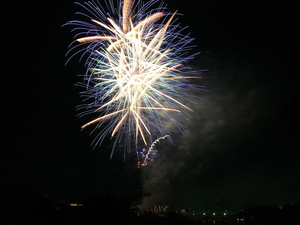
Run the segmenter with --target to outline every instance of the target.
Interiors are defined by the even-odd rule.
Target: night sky
[[[78,93],[81,89],[73,85],[81,80],[77,75],[85,72],[84,63],[75,57],[66,65],[68,45],[74,39],[69,27],[61,27],[68,21],[78,18],[74,14],[81,9],[70,1],[41,1],[7,2],[3,4],[2,51],[2,112],[1,185],[20,185],[29,187],[41,193],[55,196],[58,202],[76,202],[87,192],[98,192],[109,190],[114,193],[131,196],[140,191],[149,192],[153,195],[142,202],[144,209],[155,204],[166,204],[178,209],[186,207],[202,210],[215,207],[215,199],[219,199],[221,207],[234,210],[251,205],[271,204],[275,205],[294,204],[300,201],[300,176],[299,149],[300,145],[299,88],[299,70],[295,70],[298,62],[297,20],[299,16],[296,5],[285,1],[233,1],[171,0],[165,1],[170,11],[178,10],[185,15],[178,18],[195,39],[195,52],[202,51],[189,65],[195,69],[208,69],[197,82],[208,91],[195,90],[195,104],[186,103],[195,110],[187,121],[181,120],[188,128],[185,134],[181,134],[168,124],[175,146],[163,139],[157,147],[161,155],[155,162],[141,169],[136,169],[136,157],[134,151],[123,163],[122,149],[118,150],[111,161],[109,157],[111,145],[109,140],[93,150],[90,144],[93,139],[89,134],[91,129],[80,131],[80,126],[93,117],[78,118],[75,107],[81,103]]]

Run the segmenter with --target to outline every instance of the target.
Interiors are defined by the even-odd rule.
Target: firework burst
[[[122,143],[125,152],[129,152],[131,148],[140,144],[147,145],[158,138],[169,134],[163,129],[165,121],[173,121],[181,131],[185,127],[174,118],[174,112],[183,115],[192,109],[181,103],[190,97],[189,85],[184,83],[184,79],[195,78],[186,66],[187,61],[195,56],[186,53],[194,46],[190,45],[192,38],[182,34],[183,28],[176,24],[175,17],[178,13],[168,13],[165,6],[161,3],[157,8],[153,7],[160,1],[156,0],[144,2],[131,0],[115,1],[105,1],[108,14],[98,2],[86,2],[82,4],[76,3],[84,8],[87,13],[76,13],[89,19],[89,21],[74,20],[65,24],[76,26],[73,30],[77,31],[74,42],[68,53],[76,51],[70,58],[77,54],[86,57],[87,72],[81,84],[85,89],[81,93],[86,103],[79,105],[80,117],[91,113],[96,115],[94,119],[82,126],[84,128],[90,125],[95,125],[94,130],[100,131],[92,144],[95,146],[100,145],[105,137],[110,136],[114,139],[112,154],[118,143]]]

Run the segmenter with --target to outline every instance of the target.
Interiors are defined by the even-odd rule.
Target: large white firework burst
[[[176,24],[175,17],[178,13],[168,13],[164,4],[162,3],[155,7],[159,0],[141,1],[128,0],[120,1],[108,1],[104,4],[108,10],[108,14],[98,1],[87,2],[83,4],[77,3],[84,8],[87,13],[76,13],[87,18],[87,22],[79,20],[70,21],[66,24],[75,26],[74,30],[78,32],[69,53],[76,49],[74,54],[80,54],[86,58],[87,72],[81,85],[85,88],[81,94],[85,97],[84,104],[80,105],[80,116],[92,113],[96,117],[81,127],[84,128],[93,124],[99,133],[92,144],[95,146],[100,145],[105,137],[110,136],[114,139],[112,154],[118,143],[122,143],[125,152],[139,145],[149,145],[154,140],[169,133],[163,129],[165,121],[173,121],[180,130],[185,127],[174,118],[174,113],[178,113],[184,116],[191,109],[182,103],[189,99],[190,93],[189,86],[184,79],[196,78],[186,65],[187,61],[195,56],[187,54],[193,46],[189,45],[193,39],[186,35],[182,34],[183,28]]]

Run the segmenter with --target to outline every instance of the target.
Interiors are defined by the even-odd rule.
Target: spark
[[[154,0],[144,3],[132,0],[125,0],[117,3],[116,8],[112,1],[107,1],[106,4],[110,10],[109,15],[98,2],[86,2],[80,5],[92,16],[82,13],[77,13],[89,18],[90,22],[78,20],[69,21],[66,25],[76,26],[75,31],[80,31],[75,37],[77,43],[68,53],[79,47],[81,49],[71,55],[82,54],[81,58],[87,55],[86,63],[87,72],[81,85],[86,88],[81,93],[87,102],[78,107],[82,112],[78,115],[97,114],[96,118],[84,124],[82,128],[95,124],[94,130],[100,130],[93,143],[94,146],[100,145],[105,137],[109,135],[114,139],[111,157],[117,145],[123,141],[125,152],[129,152],[133,145],[137,146],[141,143],[146,146],[154,139],[160,137],[164,138],[169,136],[167,131],[163,129],[164,121],[173,121],[181,130],[184,126],[175,119],[174,112],[183,115],[192,110],[182,102],[189,99],[190,94],[189,85],[184,83],[185,79],[196,78],[186,65],[187,61],[195,57],[186,53],[193,48],[189,45],[193,39],[181,32],[185,29],[176,24],[175,16],[179,13],[166,13],[166,7],[162,4],[157,8],[150,10],[159,0]]]

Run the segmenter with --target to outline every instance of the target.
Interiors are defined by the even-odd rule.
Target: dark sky
[[[73,85],[81,79],[77,75],[85,71],[84,65],[75,58],[65,67],[67,46],[74,39],[69,27],[61,27],[64,23],[77,17],[73,14],[80,9],[70,1],[33,1],[5,3],[2,33],[2,95],[2,122],[1,179],[1,185],[21,185],[28,186],[40,192],[56,196],[59,201],[77,201],[83,191],[101,191],[108,188],[114,192],[129,195],[142,190],[153,194],[142,203],[144,207],[156,204],[168,204],[175,208],[192,207],[199,210],[215,207],[215,199],[219,199],[223,208],[236,209],[249,205],[266,204],[294,204],[300,201],[299,131],[300,127],[299,108],[300,99],[299,88],[299,73],[296,67],[298,60],[297,41],[297,20],[296,5],[282,1],[259,3],[252,1],[214,1],[190,0],[180,1],[170,0],[166,2],[170,11],[178,10],[185,15],[179,18],[181,23],[190,27],[186,30],[195,38],[196,50],[202,53],[190,62],[194,69],[208,69],[199,81],[209,92],[195,91],[196,95],[200,97],[192,107],[194,112],[188,121],[183,121],[188,127],[186,134],[178,133],[166,124],[171,129],[176,147],[164,140],[157,146],[161,155],[154,163],[142,169],[136,169],[135,154],[129,155],[124,164],[121,150],[110,160],[110,141],[92,151],[90,144],[93,138],[88,136],[90,130],[80,131],[80,126],[90,118],[77,118],[75,106],[81,103],[78,93],[81,89]]]

